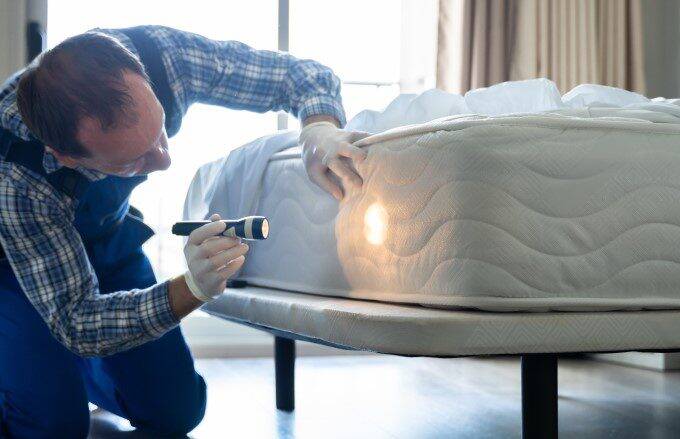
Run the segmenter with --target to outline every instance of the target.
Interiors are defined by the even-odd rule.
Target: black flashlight
[[[233,220],[219,220],[227,225],[221,236],[238,237],[248,240],[262,240],[267,239],[269,232],[269,223],[267,217],[257,216],[250,216],[239,219]],[[172,228],[172,233],[176,235],[187,236],[196,229],[212,221],[185,221],[175,223]]]

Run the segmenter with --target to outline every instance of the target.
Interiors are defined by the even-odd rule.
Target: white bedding
[[[550,83],[539,81],[479,90],[462,97],[434,92],[417,97],[405,97],[382,113],[362,112],[349,126],[376,132],[399,123],[400,108],[405,124],[437,114],[476,108],[488,116],[455,115],[382,133],[361,141],[369,156],[359,169],[365,183],[361,190],[350,191],[340,205],[309,182],[296,151],[273,155],[294,142],[294,135],[273,136],[241,148],[237,154],[201,168],[190,190],[185,215],[193,219],[213,211],[231,217],[254,213],[270,217],[271,239],[254,244],[240,277],[252,284],[311,293],[452,308],[472,308],[500,311],[657,309],[680,308],[680,107],[667,100],[653,101],[626,91],[586,85],[560,98],[551,91]],[[503,109],[525,111],[530,113],[502,115]],[[250,175],[235,188],[234,176]],[[512,96],[529,96],[523,101]]]

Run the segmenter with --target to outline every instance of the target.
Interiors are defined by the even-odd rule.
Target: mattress
[[[297,150],[273,155],[266,168],[254,211],[271,219],[271,239],[254,244],[239,278],[255,285],[319,294],[450,308],[471,308],[495,311],[662,309],[680,306],[680,125],[609,116],[590,118],[554,113],[550,114],[488,117],[458,116],[392,130],[368,138],[359,145],[367,149],[368,157],[358,170],[365,182],[360,190],[351,189],[339,204],[309,182]]]
[[[253,287],[230,289],[215,301],[205,305],[202,309],[215,316],[232,321],[285,332],[310,340],[340,347],[391,354],[417,356],[454,356],[578,352],[607,352],[641,350],[661,351],[680,348],[680,310],[592,312],[516,313],[494,313],[475,311],[458,311],[321,296]]]
[[[270,217],[270,240],[253,243],[239,278],[251,284],[306,293],[447,308],[468,308],[495,311],[567,311],[673,309],[680,307],[680,100],[657,98],[652,100],[629,91],[594,85],[581,85],[561,97],[554,83],[542,79],[501,84],[455,96],[434,89],[418,95],[400,95],[382,112],[365,110],[349,121],[348,128],[376,133],[358,143],[369,154],[358,170],[365,182],[361,189],[350,189],[340,204],[308,181],[296,146],[297,132],[288,132],[260,138],[199,169],[190,187],[185,206],[185,219],[207,218],[213,212],[229,218],[258,214]]]

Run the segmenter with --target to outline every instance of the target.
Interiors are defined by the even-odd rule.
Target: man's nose
[[[150,151],[150,156],[147,160],[147,163],[155,170],[163,170],[168,168],[170,164],[170,159],[168,151],[161,143],[159,146]]]

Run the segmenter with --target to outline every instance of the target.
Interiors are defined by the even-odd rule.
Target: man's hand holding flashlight
[[[249,248],[247,244],[242,243],[240,238],[219,236],[225,229],[225,223],[220,221],[220,215],[214,215],[209,218],[212,222],[199,227],[190,234],[184,249],[188,270],[184,276],[187,285],[192,294],[202,302],[207,302],[212,300],[223,292],[226,287],[227,280],[237,272],[242,266]]]

